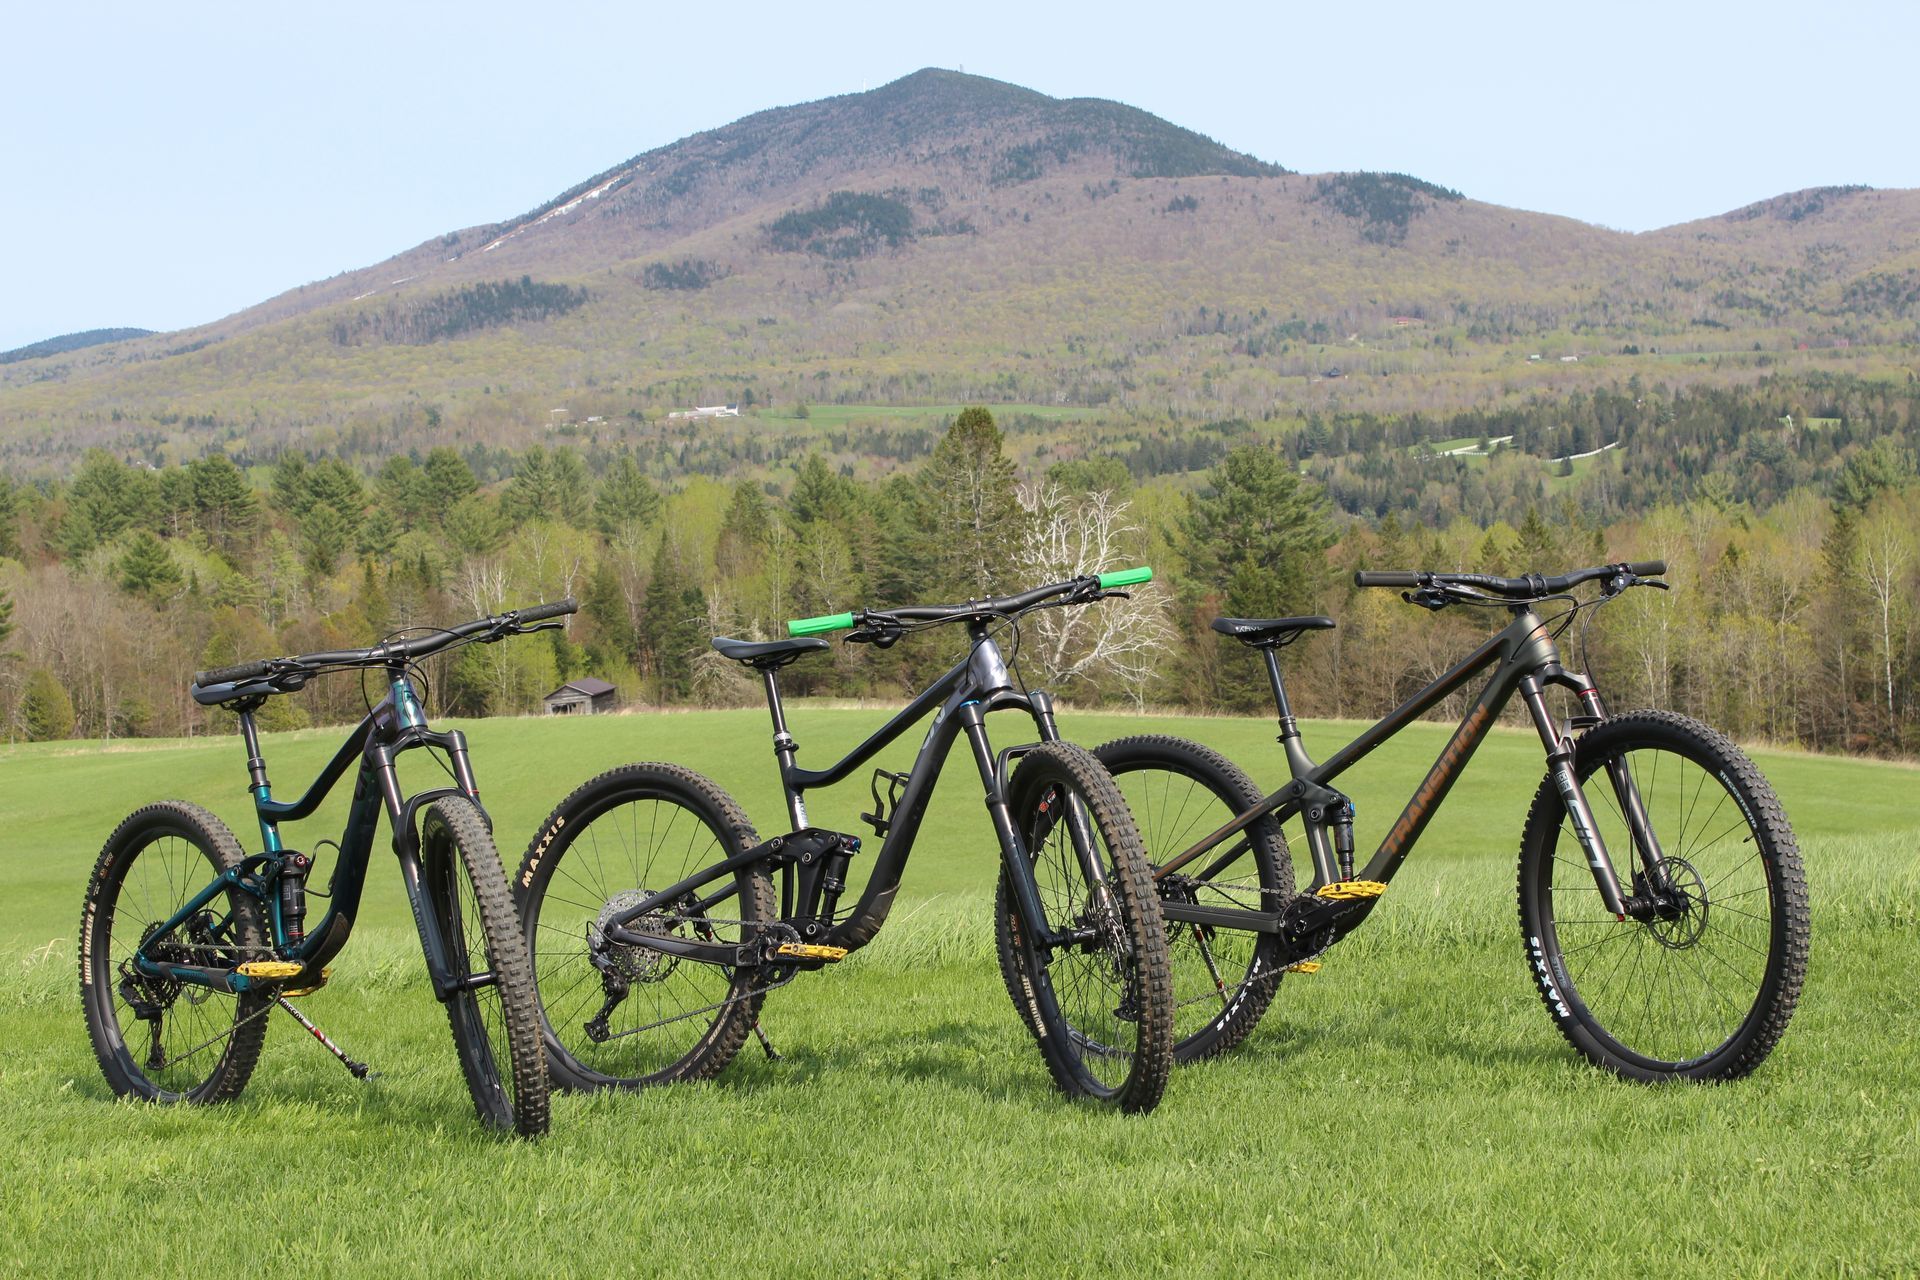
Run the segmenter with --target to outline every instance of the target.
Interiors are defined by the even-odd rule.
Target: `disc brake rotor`
[[[1669,917],[1661,915],[1648,923],[1649,930],[1660,944],[1671,949],[1687,949],[1696,944],[1707,926],[1709,904],[1706,887],[1698,871],[1684,859],[1668,857],[1665,862],[1674,902],[1684,909]]]

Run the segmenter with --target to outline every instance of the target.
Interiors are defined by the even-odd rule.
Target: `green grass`
[[[1540,763],[1537,742],[1501,731],[1467,772],[1370,925],[1336,949],[1318,976],[1289,979],[1260,1030],[1231,1058],[1180,1071],[1152,1117],[1109,1116],[1060,1100],[1005,998],[993,960],[987,902],[995,855],[963,758],[937,799],[892,923],[866,952],[773,996],[765,1022],[786,1060],[771,1064],[750,1046],[718,1082],[630,1096],[558,1099],[553,1135],[537,1145],[495,1140],[478,1131],[388,863],[377,856],[364,923],[308,1012],[384,1077],[359,1085],[281,1019],[243,1100],[214,1110],[164,1110],[112,1101],[85,1046],[72,954],[82,881],[108,829],[139,801],[170,795],[209,804],[246,836],[243,762],[235,741],[0,749],[0,1027],[0,1182],[6,1186],[0,1272],[572,1274],[593,1271],[702,1275],[728,1270],[801,1275],[1175,1273],[1898,1275],[1920,1270],[1920,1246],[1906,1222],[1920,1183],[1920,1067],[1913,1052],[1920,917],[1912,767],[1760,752],[1801,837],[1813,896],[1814,961],[1795,1025],[1754,1078],[1715,1088],[1635,1088],[1580,1065],[1550,1026],[1523,967],[1514,920],[1511,860]],[[717,777],[770,834],[780,824],[761,712],[470,723],[481,783],[509,861],[556,797],[589,774],[629,758],[673,758]],[[1420,725],[1347,776],[1370,848],[1444,741],[1445,728]],[[1274,783],[1279,763],[1266,721],[1074,715],[1064,727],[1084,742],[1149,728],[1201,738]],[[804,760],[819,765],[881,716],[800,706],[791,717]],[[291,795],[332,749],[328,732],[270,738],[267,759],[281,795]],[[818,795],[815,819],[851,827],[865,783]],[[1314,724],[1308,742],[1326,753],[1343,727]]]

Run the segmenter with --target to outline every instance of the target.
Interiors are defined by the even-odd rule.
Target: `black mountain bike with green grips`
[[[1106,772],[1088,752],[1060,740],[1048,694],[1019,688],[998,640],[1032,609],[1088,605],[1151,576],[1140,569],[1044,586],[1021,594],[957,605],[864,610],[791,622],[791,638],[764,643],[715,638],[715,649],[761,674],[773,727],[773,744],[791,829],[765,841],[726,791],[699,775],[670,764],[633,764],[587,782],[559,805],[535,837],[514,881],[533,959],[552,1076],[564,1088],[634,1087],[714,1076],[753,1033],[760,1033],[758,1013],[767,993],[804,972],[836,963],[871,940],[887,918],[943,763],[963,736],[977,767],[1002,864],[993,917],[1003,974],[1058,1086],[1066,1093],[1140,1113],[1158,1104],[1172,1062],[1172,1001],[1160,911],[1135,825]],[[911,633],[946,624],[965,628],[968,654],[839,762],[819,771],[799,768],[776,681],[779,668],[830,647],[817,633],[849,629],[848,642],[889,646]],[[840,905],[862,838],[810,824],[803,793],[842,781],[930,714],[926,737],[909,772],[873,771],[874,812],[862,816],[881,841],[864,890],[850,909]],[[995,751],[985,728],[987,714],[1004,709],[1030,718],[1039,740]]]
[[[272,1009],[284,1009],[360,1079],[372,1073],[344,1053],[288,1000],[318,988],[352,931],[380,818],[385,814],[436,996],[447,1008],[457,1052],[480,1119],[489,1126],[532,1137],[548,1127],[548,1086],[528,956],[462,733],[430,730],[421,704],[425,682],[417,660],[460,644],[491,642],[560,624],[544,621],[575,611],[568,599],[420,634],[398,633],[372,648],[255,661],[195,674],[192,695],[203,705],[224,706],[238,715],[263,850],[249,855],[221,820],[200,806],[171,800],[136,810],[110,835],[87,885],[80,937],[80,984],[87,1029],[107,1082],[120,1095],[160,1102],[214,1103],[238,1097],[256,1066]],[[294,692],[318,675],[349,670],[382,672],[388,688],[300,800],[273,799],[254,717],[268,697]],[[306,928],[310,855],[283,847],[279,824],[309,818],[356,760],[356,785],[321,921]],[[395,758],[417,748],[442,753],[453,785],[406,795],[397,776]]]
[[[1722,1080],[1746,1075],[1765,1059],[1786,1029],[1803,983],[1810,939],[1806,884],[1791,826],[1766,779],[1732,741],[1694,720],[1660,710],[1612,714],[1591,677],[1565,668],[1556,641],[1577,618],[1638,586],[1663,588],[1664,563],[1642,561],[1512,579],[1467,573],[1360,572],[1357,586],[1401,588],[1408,602],[1432,610],[1467,605],[1507,610],[1512,620],[1469,655],[1322,764],[1308,757],[1287,699],[1276,651],[1311,631],[1334,627],[1329,618],[1215,619],[1213,628],[1262,652],[1292,781],[1264,796],[1238,767],[1199,744],[1164,736],[1125,738],[1098,748],[1141,827],[1166,917],[1176,1001],[1176,1058],[1185,1061],[1221,1052],[1243,1039],[1269,1006],[1284,972],[1318,970],[1319,956],[1367,918],[1478,745],[1514,694],[1522,698],[1545,751],[1547,769],[1525,821],[1518,863],[1517,902],[1526,962],[1552,1019],[1571,1045],[1594,1062],[1630,1079]],[[1486,685],[1365,868],[1355,873],[1352,800],[1332,785],[1342,772],[1424,713],[1489,670]],[[1312,883],[1296,892],[1293,864],[1279,822],[1300,820],[1312,868]],[[1552,719],[1543,696],[1550,685],[1571,690],[1577,710],[1564,726]],[[1599,595],[1578,600],[1570,591],[1598,581]]]

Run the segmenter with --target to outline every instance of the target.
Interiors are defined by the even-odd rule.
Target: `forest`
[[[1547,572],[1629,558],[1666,558],[1671,592],[1631,591],[1565,634],[1568,659],[1597,673],[1615,706],[1672,706],[1749,739],[1839,751],[1910,755],[1920,749],[1920,495],[1912,388],[1803,380],[1742,391],[1624,387],[1500,414],[1314,417],[1283,430],[1244,421],[1143,437],[1126,450],[1018,450],[988,409],[972,408],[928,429],[882,471],[852,465],[857,436],[825,437],[789,465],[756,469],[675,468],[670,453],[538,445],[517,453],[440,446],[373,459],[350,451],[237,459],[219,451],[164,467],[95,449],[64,479],[0,480],[0,728],[10,740],[197,734],[229,727],[187,697],[193,669],[257,657],[368,644],[387,634],[574,594],[583,605],[566,629],[529,641],[468,649],[428,670],[438,714],[525,714],[562,681],[590,674],[612,680],[629,706],[755,701],[758,685],[709,649],[711,635],[775,636],[790,616],[973,597],[1148,561],[1158,576],[1130,600],[1032,615],[1015,636],[1022,676],[1078,703],[1257,712],[1268,696],[1251,654],[1206,629],[1213,615],[1328,614],[1340,625],[1287,651],[1296,710],[1313,716],[1376,717],[1445,669],[1501,618],[1459,607],[1436,615],[1350,584],[1355,567]],[[944,667],[961,637],[935,632],[884,651],[849,644],[787,673],[794,693],[897,698]],[[353,719],[363,708],[361,688],[339,677],[268,705],[274,727]],[[1624,442],[1565,469],[1541,461]],[[1439,452],[1447,440],[1487,443],[1485,453]]]

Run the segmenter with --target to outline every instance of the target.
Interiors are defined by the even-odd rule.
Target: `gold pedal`
[[[1359,880],[1331,882],[1317,890],[1315,896],[1328,900],[1341,901],[1375,898],[1384,894],[1388,886],[1383,882]]]
[[[848,949],[834,946],[796,943],[783,943],[776,950],[774,954],[778,957],[819,960],[832,962],[842,959],[849,954]]]
[[[1318,972],[1322,966],[1321,961],[1307,960],[1288,965],[1286,971],[1304,974],[1312,974]]]
[[[246,962],[236,967],[235,972],[242,976],[270,980],[281,980],[299,976],[305,970],[305,966],[297,962],[268,960]]]
[[[326,967],[321,970],[318,981],[306,986],[298,988],[286,988],[281,991],[282,995],[292,997],[309,995],[317,991],[326,985],[331,975],[331,967]]]

